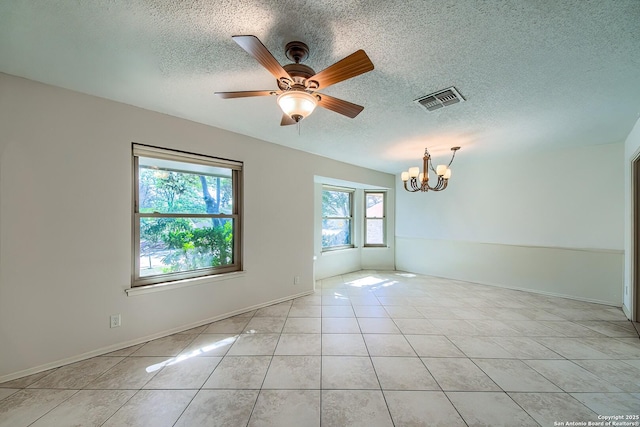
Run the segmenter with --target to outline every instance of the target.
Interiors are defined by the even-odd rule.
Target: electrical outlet
[[[298,276],[294,276],[294,285],[299,285],[300,283],[300,277]]]
[[[110,328],[114,328],[122,326],[121,325],[121,315],[119,314],[115,315],[111,315],[110,318]]]

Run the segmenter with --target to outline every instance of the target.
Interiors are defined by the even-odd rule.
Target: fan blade
[[[365,107],[359,105],[323,94],[319,94],[320,98],[318,105],[319,106],[346,116],[351,118],[355,118]]]
[[[251,55],[277,79],[279,80],[283,78],[290,80],[292,80],[290,76],[287,72],[278,62],[270,52],[258,38],[252,35],[238,35],[232,37],[243,49]]]
[[[224,99],[238,98],[245,97],[265,96],[274,95],[278,94],[281,91],[265,90],[263,91],[246,91],[224,92],[215,92],[215,95],[217,95]]]
[[[318,83],[318,89],[325,88],[329,86],[359,75],[373,70],[374,66],[367,55],[363,50],[359,50],[348,56],[313,76],[308,79],[308,81],[314,81]]]
[[[296,124],[296,121],[286,114],[283,114],[280,125],[283,126],[293,125]]]

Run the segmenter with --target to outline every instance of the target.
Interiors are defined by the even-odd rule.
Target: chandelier
[[[426,147],[423,159],[423,172],[420,172],[419,167],[412,167],[407,171],[401,172],[401,178],[403,182],[405,190],[412,192],[423,191],[421,192],[434,191],[442,191],[447,187],[451,174],[451,170],[449,167],[452,163],[455,157],[457,151],[461,147],[452,147],[453,154],[451,160],[447,165],[441,164],[434,169],[428,149]],[[429,169],[435,173],[437,177],[437,183],[433,186],[429,185]]]

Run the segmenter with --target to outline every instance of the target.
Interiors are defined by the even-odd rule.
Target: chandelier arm
[[[457,150],[453,150],[453,154],[451,159],[447,166],[447,168],[451,165],[455,157]]]
[[[441,177],[438,177],[438,181],[436,185],[434,186],[433,191],[441,191],[442,181]]]

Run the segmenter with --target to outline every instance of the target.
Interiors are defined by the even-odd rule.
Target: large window
[[[347,189],[341,189],[330,187],[324,187],[322,193],[322,249],[327,250],[353,247],[352,234],[353,236],[353,190]]]
[[[240,252],[240,186],[242,163],[187,153],[133,144],[134,178],[133,247],[134,251],[133,286],[139,286],[241,270]]]
[[[365,246],[385,246],[386,242],[385,238],[386,232],[386,220],[385,199],[386,193],[379,191],[365,191]]]

